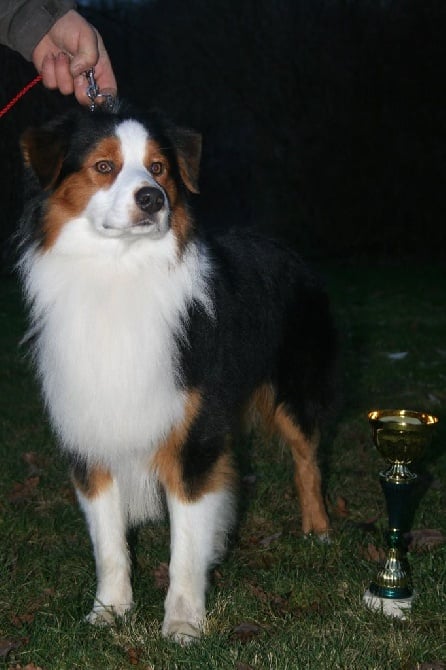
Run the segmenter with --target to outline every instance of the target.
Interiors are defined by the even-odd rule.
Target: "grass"
[[[1,385],[0,398],[0,534],[2,550],[0,561],[0,668],[40,668],[51,670],[142,668],[146,670],[233,669],[400,670],[446,668],[446,543],[428,544],[426,530],[438,529],[446,535],[446,451],[442,448],[446,438],[446,278],[443,267],[345,266],[323,267],[341,333],[343,356],[343,403],[324,441],[321,457],[328,506],[335,535],[330,546],[304,539],[300,533],[299,512],[293,489],[290,455],[276,444],[266,444],[255,434],[246,439],[250,457],[242,460],[240,527],[224,563],[214,571],[208,599],[209,615],[207,636],[188,649],[160,638],[169,537],[167,525],[143,527],[136,537],[134,583],[136,606],[132,614],[113,629],[93,628],[82,621],[94,594],[94,567],[84,522],[75,504],[63,458],[58,453],[42,412],[39,396],[28,365],[17,345],[25,326],[18,290],[13,280],[3,280],[0,290]],[[390,620],[363,607],[362,595],[377,568],[376,558],[384,544],[386,514],[377,475],[383,463],[371,444],[366,417],[367,409],[388,406],[431,410],[441,418],[435,441],[418,469],[423,487],[412,528],[420,530],[421,542],[409,555],[418,594],[409,621]],[[397,352],[408,352],[398,361],[388,356]]]

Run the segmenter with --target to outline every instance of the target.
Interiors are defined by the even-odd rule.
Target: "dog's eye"
[[[98,173],[105,174],[111,173],[114,169],[114,165],[112,161],[102,160],[96,163],[94,167]]]
[[[162,175],[164,171],[164,167],[162,163],[159,161],[154,161],[156,162],[152,162],[149,168],[150,173],[154,176],[158,176]]]

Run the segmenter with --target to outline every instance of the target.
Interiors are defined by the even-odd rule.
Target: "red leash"
[[[7,114],[16,103],[32,88],[42,80],[42,75],[39,74],[18,92],[4,107],[0,109],[0,118]]]

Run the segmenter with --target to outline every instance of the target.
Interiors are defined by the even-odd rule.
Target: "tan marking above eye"
[[[115,170],[115,166],[113,161],[107,160],[98,160],[94,165],[95,170],[99,173],[102,174],[109,174]]]

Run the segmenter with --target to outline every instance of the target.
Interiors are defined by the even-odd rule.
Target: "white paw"
[[[202,626],[187,621],[171,620],[164,620],[162,631],[163,636],[169,638],[182,645],[187,645],[197,640],[201,636]]]
[[[92,610],[85,618],[86,621],[91,624],[97,626],[107,626],[114,625],[115,621],[115,614],[113,608],[98,608]]]
[[[332,530],[327,530],[320,532],[311,531],[303,535],[304,539],[309,540],[315,539],[319,542],[323,544],[332,544]]]
[[[107,626],[114,625],[117,617],[122,617],[131,609],[132,603],[127,604],[116,606],[111,606],[107,607],[99,604],[95,604],[92,611],[85,617],[85,620],[92,625],[101,626]]]
[[[331,544],[332,542],[332,532],[329,530],[316,534],[318,541],[324,544]]]

